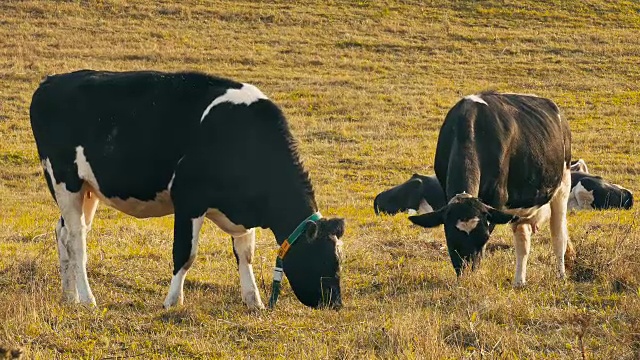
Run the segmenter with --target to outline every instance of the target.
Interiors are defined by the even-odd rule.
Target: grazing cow
[[[515,240],[516,262],[514,285],[519,286],[526,284],[526,267],[530,249],[530,238],[540,224],[550,217],[553,248],[556,256],[558,276],[565,277],[565,251],[571,249],[566,220],[567,204],[570,188],[571,135],[568,123],[560,117],[558,106],[550,100],[532,95],[506,94],[487,92],[477,95],[470,95],[458,102],[447,114],[439,134],[434,169],[449,202],[446,206],[432,213],[408,217],[412,222],[423,227],[433,227],[443,224],[449,253],[455,271],[459,276],[467,262],[474,267],[479,263],[483,248],[496,224],[511,223]]]
[[[374,198],[374,210],[377,215],[383,213],[391,215],[406,211],[411,215],[428,213],[439,209],[446,204],[444,193],[440,184],[435,176],[425,176],[417,174],[413,174],[410,179],[403,183],[380,193]]]
[[[256,227],[270,228],[281,247],[282,266],[296,297],[307,306],[340,307],[339,255],[345,221],[339,218],[325,219],[319,215],[310,179],[299,158],[296,142],[281,110],[255,86],[198,73],[110,72],[85,70],[47,77],[34,93],[30,110],[32,128],[48,186],[62,213],[56,231],[64,295],[72,302],[96,304],[87,279],[86,238],[99,201],[136,218],[158,217],[174,213],[173,276],[164,307],[182,304],[185,275],[196,258],[199,232],[206,218],[233,237],[233,248],[238,264],[242,299],[251,310],[263,307],[252,269]]]
[[[601,177],[578,171],[572,171],[571,176],[572,184],[572,188],[568,202],[568,207],[570,210],[593,209],[609,209],[616,208],[631,209],[633,205],[633,195],[631,191],[619,185],[610,183],[606,181]]]

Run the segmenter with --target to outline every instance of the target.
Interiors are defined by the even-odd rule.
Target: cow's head
[[[624,203],[623,207],[626,209],[631,209],[633,205],[633,195],[631,191],[627,190],[626,191],[624,195]]]
[[[305,230],[295,244],[291,246],[286,256],[283,260],[283,269],[294,293],[301,303],[311,307],[327,307],[339,309],[342,305],[340,282],[340,270],[342,241],[340,239],[344,233],[345,223],[343,219],[339,218],[326,219],[322,218],[314,222],[309,222]]]
[[[413,174],[413,176],[407,181],[390,189],[384,191],[377,195],[374,201],[374,210],[377,215],[383,213],[391,215],[409,210],[409,209],[418,210],[422,199],[422,188],[423,184],[422,180],[418,174]]]
[[[631,209],[633,206],[633,194],[630,190],[617,186],[620,188],[621,192],[621,202],[622,208],[627,209]]]
[[[514,216],[498,210],[483,203],[479,199],[464,193],[455,196],[446,206],[435,212],[408,217],[413,223],[424,227],[434,227],[444,224],[445,235],[450,258],[457,275],[461,275],[463,269],[470,262],[475,269],[479,264],[483,247],[487,242],[495,224],[504,224],[514,220]]]

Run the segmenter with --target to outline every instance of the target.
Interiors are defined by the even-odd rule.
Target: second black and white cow
[[[633,193],[629,190],[619,185],[608,182],[601,177],[592,175],[586,172],[576,171],[572,171],[571,175],[572,183],[571,193],[568,202],[568,206],[569,210],[597,209],[598,210],[619,208],[626,209],[631,209],[633,205]]]
[[[301,223],[304,230],[283,258],[283,268],[295,295],[304,305],[338,307],[341,303],[339,270],[340,238],[344,231],[344,220],[320,218],[311,183],[298,155],[296,142],[280,109],[254,86],[198,73],[124,72],[107,72],[86,70],[47,77],[34,93],[30,110],[31,124],[47,183],[61,211],[61,217],[56,228],[63,289],[66,299],[76,302],[96,304],[87,277],[86,238],[99,201],[139,219],[174,214],[173,277],[164,305],[168,307],[182,303],[184,277],[196,258],[200,228],[207,218],[233,237],[233,246],[238,262],[242,300],[252,309],[263,308],[252,268],[256,227],[271,228],[279,245],[283,243]]]
[[[435,176],[425,176],[417,174],[413,174],[410,179],[403,183],[380,193],[374,198],[374,212],[378,215],[382,213],[391,215],[406,211],[411,215],[428,213],[441,208],[446,204],[444,193],[440,184]]]
[[[514,285],[519,286],[525,285],[527,260],[530,252],[530,237],[542,222],[550,218],[553,249],[556,255],[558,276],[565,277],[565,251],[571,249],[566,219],[567,201],[570,191],[571,134],[568,123],[562,119],[555,103],[548,99],[531,95],[505,94],[486,92],[465,97],[448,112],[440,131],[436,151],[434,169],[449,202],[446,206],[435,212],[408,217],[413,223],[426,227],[434,227],[443,224],[449,254],[456,273],[460,275],[466,263],[478,264],[483,249],[495,225],[511,222],[515,241],[516,263]]]

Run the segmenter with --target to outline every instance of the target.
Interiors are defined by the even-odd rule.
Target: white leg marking
[[[63,286],[70,287],[74,282],[77,290],[77,302],[95,305],[96,303],[88,282],[88,278],[86,270],[87,259],[86,248],[86,240],[87,228],[83,211],[84,192],[73,193],[68,191],[64,183],[56,183],[53,170],[49,159],[44,159],[44,165],[46,170],[51,178],[57,203],[65,223],[64,230],[60,229],[61,240],[59,240],[59,253],[61,265],[61,275],[63,278]],[[76,301],[75,292],[68,288],[64,290],[67,299]],[[65,251],[68,257],[64,256]],[[66,268],[66,276],[64,273]]]
[[[238,264],[242,299],[250,309],[260,309],[264,308],[256,283],[252,267],[252,262],[255,246],[255,229],[246,230],[243,226],[234,224],[225,214],[216,209],[211,209],[207,212],[206,216],[225,232],[234,238],[233,244],[238,257]]]
[[[571,188],[571,174],[569,169],[564,171],[561,186],[551,200],[550,204],[551,210],[550,228],[551,232],[553,250],[556,256],[557,266],[557,274],[559,278],[565,278],[565,253],[570,240],[569,237],[567,222],[567,204]]]
[[[168,294],[163,304],[166,309],[170,308],[172,306],[183,304],[183,287],[186,274],[196,257],[199,239],[199,235],[204,219],[204,215],[201,216],[192,220],[192,239],[190,257],[186,264],[173,276]]]
[[[479,217],[475,217],[464,221],[460,220],[456,223],[456,228],[461,231],[465,232],[468,234],[475,229],[478,223],[479,223]]]
[[[205,110],[201,118],[201,123],[208,114],[209,114],[210,110],[217,105],[225,102],[229,102],[235,104],[242,104],[249,105],[261,99],[268,99],[268,97],[261,92],[258,88],[253,85],[249,84],[243,84],[242,88],[238,89],[229,89],[222,95],[213,100],[213,101]]]
[[[532,226],[527,223],[522,223],[520,224],[512,224],[512,228],[514,236],[514,241],[516,257],[515,273],[514,282],[514,286],[519,287],[526,285],[526,271],[528,258],[530,251],[530,243],[532,230]]]
[[[177,274],[174,275],[171,281],[170,288],[168,295],[167,295],[163,304],[164,308],[167,309],[173,306],[179,305],[183,305],[183,290],[184,282],[187,271],[184,268],[179,270]]]
[[[238,236],[234,236],[233,246],[238,256],[239,263],[238,265],[239,269],[241,293],[243,302],[247,305],[249,309],[264,309],[264,306],[261,300],[259,291],[256,284],[252,266],[252,262],[255,248],[255,229],[249,229],[245,235]]]
[[[61,276],[64,300],[71,303],[78,303],[78,294],[75,279],[75,274],[70,270],[69,253],[67,246],[68,242],[68,233],[66,228],[62,226],[62,219],[60,219],[57,224],[55,230],[56,234]]]
[[[469,95],[464,97],[464,99],[470,100],[475,102],[483,104],[488,106],[488,105],[479,95],[475,95],[475,94],[473,95]]]

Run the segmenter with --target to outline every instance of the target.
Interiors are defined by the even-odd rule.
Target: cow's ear
[[[509,214],[506,213],[491,207],[488,207],[488,214],[487,219],[490,223],[497,224],[505,224],[513,221],[514,222],[518,220],[519,219],[517,216]]]
[[[316,222],[314,221],[308,221],[305,232],[308,240],[313,240],[317,236],[318,230],[318,226]]]
[[[443,208],[435,212],[432,212],[420,215],[413,216],[409,216],[410,221],[415,224],[423,227],[430,228],[438,226],[444,223],[444,213]]]
[[[342,218],[330,218],[332,219],[328,219],[326,223],[327,229],[328,234],[333,235],[340,239],[343,235],[345,230],[345,220]]]

